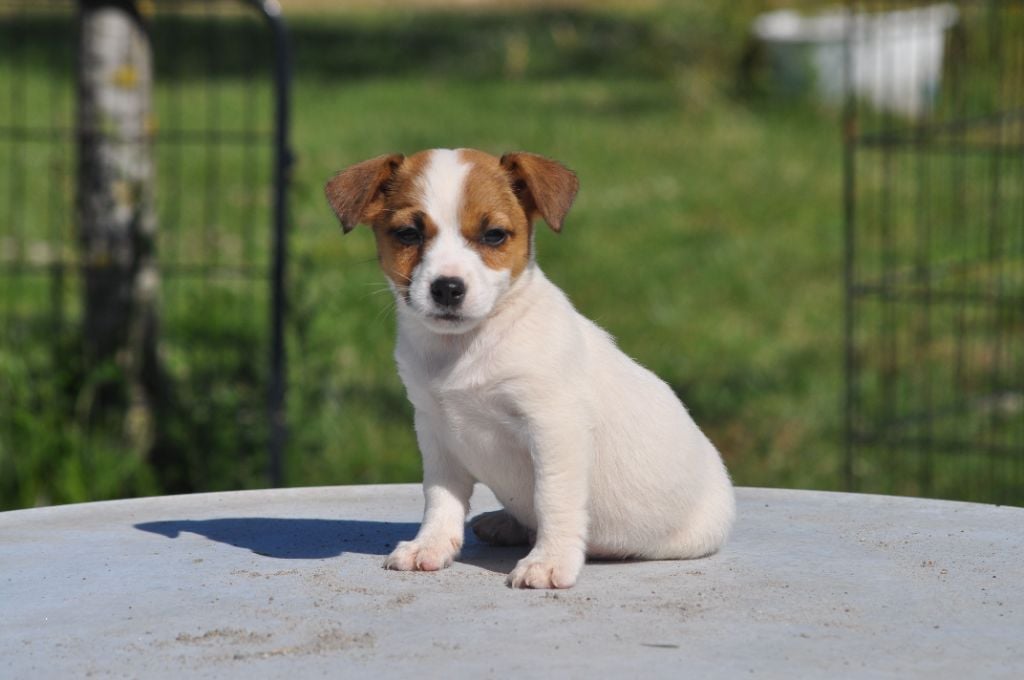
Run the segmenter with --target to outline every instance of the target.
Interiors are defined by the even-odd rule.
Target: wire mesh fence
[[[102,119],[94,131],[83,124],[82,18],[87,4],[66,0],[0,0],[0,385],[0,503],[7,507],[155,492],[189,491],[266,483],[280,481],[284,389],[282,333],[288,65],[283,27],[270,4],[227,0],[105,3],[130,7],[137,14],[152,60],[151,100],[135,138],[119,138],[117,145],[144,147],[151,161],[152,206],[159,277],[157,358],[160,377],[154,404],[154,430],[142,451],[131,442],[122,407],[127,403],[120,359],[92,363],[85,350],[86,280],[95,264],[82,256],[82,222],[87,200],[83,151],[93,137],[111,136],[109,120]],[[135,88],[138,74],[123,67],[112,74],[114,89]],[[112,194],[139,191],[121,175],[110,182]]]
[[[852,2],[845,51],[848,100],[846,117],[847,329],[847,479],[853,489],[1024,504],[1024,39],[1024,3],[1007,1],[931,4],[891,2]]]

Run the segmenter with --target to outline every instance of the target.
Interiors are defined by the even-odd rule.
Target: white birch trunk
[[[153,193],[154,173],[152,134],[152,59],[149,38],[133,0],[85,0],[81,3],[78,90],[78,233],[83,265],[85,347],[93,366],[112,361],[124,372],[129,401],[124,430],[133,448],[142,455],[148,454],[155,433],[153,412],[157,377],[157,307],[159,276],[155,257],[156,221]]]

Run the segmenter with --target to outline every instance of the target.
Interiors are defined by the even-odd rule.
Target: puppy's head
[[[532,222],[541,216],[555,232],[560,230],[578,187],[577,176],[557,162],[531,153],[509,153],[499,158],[474,150],[434,149],[406,157],[398,154],[382,156],[351,166],[334,176],[326,185],[325,192],[346,233],[362,222],[371,225],[376,238],[379,262],[399,302],[434,332],[450,334],[468,331],[488,316],[501,298],[532,261]]]

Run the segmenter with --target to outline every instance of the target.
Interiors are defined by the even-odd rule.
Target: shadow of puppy
[[[201,520],[172,520],[141,523],[133,526],[137,529],[174,539],[182,532],[198,534],[217,542],[248,550],[259,555],[281,559],[320,559],[338,556],[347,553],[386,556],[399,541],[412,538],[416,534],[419,524],[357,520],[336,520],[301,518],[238,517]]]
[[[248,550],[255,554],[278,559],[327,559],[347,553],[386,556],[399,541],[414,538],[420,524],[358,520],[337,520],[298,518],[239,517],[202,520],[169,520],[135,524],[133,528],[174,539],[184,532],[200,535],[217,542]],[[467,529],[467,539],[458,562],[497,573],[508,573],[528,551],[528,546],[496,547],[480,541]]]

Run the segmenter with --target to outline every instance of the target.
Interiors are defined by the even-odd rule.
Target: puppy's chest
[[[529,436],[525,418],[502,381],[491,376],[475,376],[472,380],[449,372],[445,375],[429,376],[422,374],[409,387],[410,396],[417,409],[424,415],[426,424],[444,444],[449,454],[454,455],[479,480],[487,483],[495,473],[507,474],[506,466],[522,466],[521,458],[528,456]]]
[[[490,487],[507,505],[518,492],[530,485],[531,467],[529,453],[529,435],[525,419],[505,395],[499,392],[482,392],[478,390],[446,391],[437,395],[438,408],[435,425],[449,455],[456,459],[474,478]]]
[[[489,389],[481,387],[459,389],[445,388],[435,389],[432,396],[440,426],[450,438],[468,448],[478,449],[482,447],[512,446],[523,443],[526,435],[525,422],[512,400],[499,389]]]
[[[474,354],[467,354],[444,361],[429,361],[397,352],[399,370],[412,402],[426,427],[443,442],[449,453],[457,457],[482,482],[495,465],[502,468],[512,460],[528,456],[529,436],[525,418],[516,401],[510,386],[516,383],[515,373],[499,363],[482,359]]]

